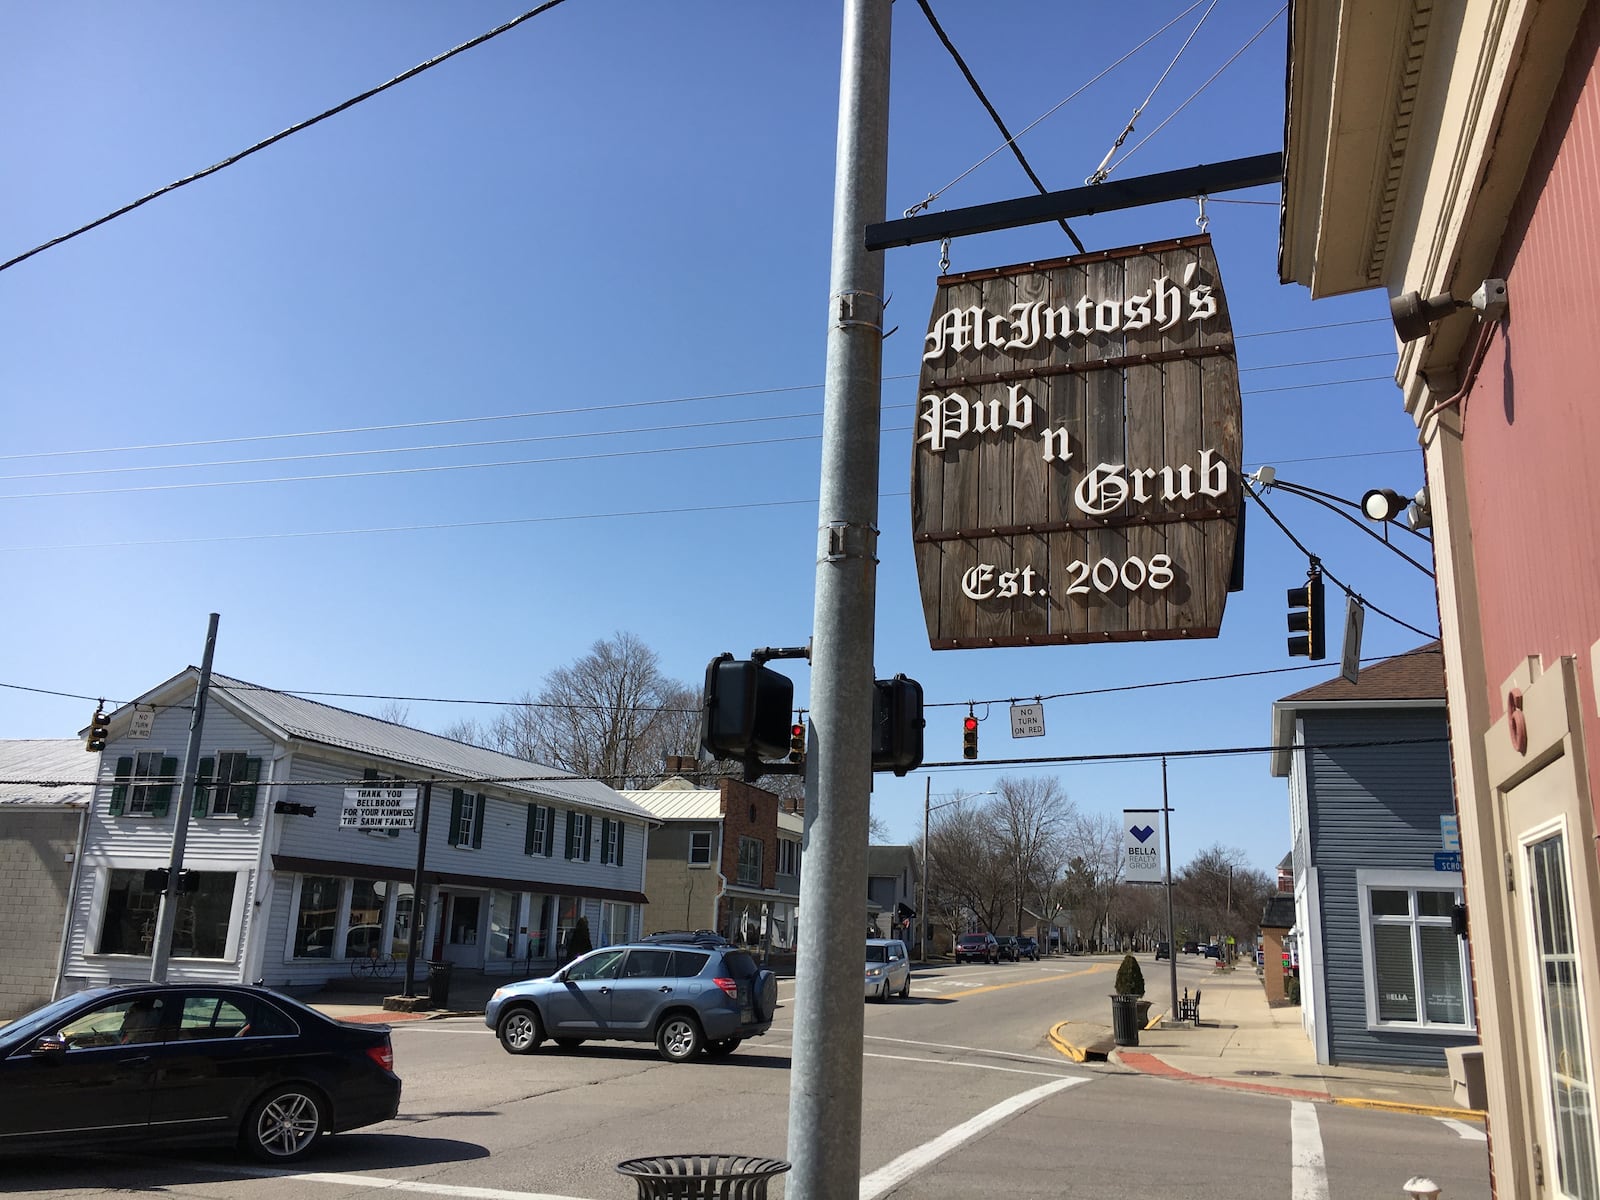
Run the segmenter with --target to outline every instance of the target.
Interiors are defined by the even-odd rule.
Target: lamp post
[[[927,962],[928,916],[929,901],[928,892],[928,872],[930,821],[931,812],[936,809],[950,806],[976,797],[999,794],[994,790],[982,791],[968,794],[956,793],[954,798],[939,805],[931,805],[931,776],[925,779],[925,794],[921,874],[920,935],[919,952],[923,961]]]

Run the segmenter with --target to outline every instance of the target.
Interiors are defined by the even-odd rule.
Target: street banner
[[[1127,882],[1140,883],[1159,883],[1163,881],[1160,838],[1158,830],[1158,810],[1154,809],[1124,810],[1123,880]]]

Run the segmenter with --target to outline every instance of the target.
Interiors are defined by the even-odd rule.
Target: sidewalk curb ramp
[[[1049,1040],[1058,1051],[1072,1061],[1080,1063],[1091,1060],[1106,1061],[1114,1046],[1113,1032],[1110,1027],[1086,1022],[1063,1021],[1056,1024],[1049,1031]]]

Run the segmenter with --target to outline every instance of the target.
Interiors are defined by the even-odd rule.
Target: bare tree
[[[698,691],[663,674],[657,654],[632,633],[623,632],[596,642],[587,653],[569,665],[551,670],[537,694],[526,693],[499,713],[485,731],[469,721],[449,734],[499,751],[622,788],[647,787],[663,778],[666,755],[693,755],[697,749],[700,700]]]
[[[1078,815],[1068,835],[1067,903],[1079,936],[1086,938],[1091,946],[1099,944],[1110,929],[1111,915],[1122,870],[1122,832],[1119,818],[1104,812]]]
[[[936,815],[930,827],[927,848],[930,878],[928,903],[931,915],[953,931],[963,932],[971,919],[984,929],[997,927],[1011,890],[1007,878],[1005,856],[987,806],[956,800]]]
[[[1200,852],[1178,872],[1175,881],[1175,907],[1181,906],[1184,927],[1195,932],[1208,941],[1213,937],[1232,937],[1237,941],[1252,941],[1259,929],[1260,916],[1274,887],[1265,872],[1248,867],[1243,851],[1217,844]]]
[[[1078,813],[1057,779],[1051,777],[1003,778],[997,782],[998,796],[988,805],[1000,851],[1006,862],[1015,922],[1013,928],[1017,933],[1023,929],[1025,903],[1048,889],[1051,883],[1060,878],[1067,859],[1068,834]]]
[[[379,707],[375,715],[378,719],[399,725],[406,725],[409,719],[410,709],[408,705],[395,700],[389,700]]]

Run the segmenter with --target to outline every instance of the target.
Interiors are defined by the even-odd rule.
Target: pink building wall
[[[1505,232],[1497,270],[1507,279],[1510,318],[1489,342],[1463,407],[1465,457],[1474,555],[1482,617],[1483,655],[1495,718],[1505,711],[1499,686],[1528,654],[1550,662],[1562,655],[1576,656],[1583,687],[1585,745],[1600,752],[1600,722],[1590,648],[1600,637],[1600,280],[1600,7],[1591,5],[1579,28],[1548,119]],[[1600,796],[1599,752],[1588,759],[1590,796]]]

